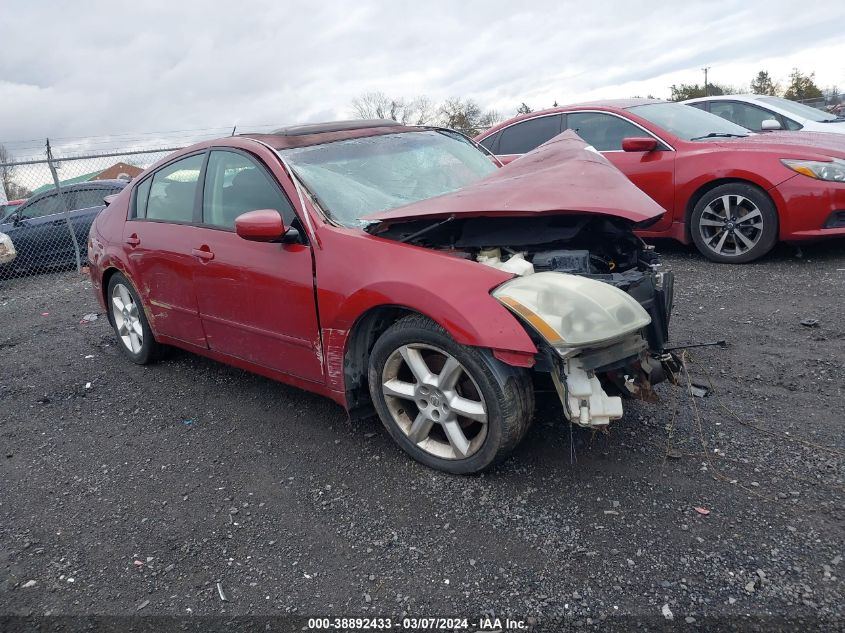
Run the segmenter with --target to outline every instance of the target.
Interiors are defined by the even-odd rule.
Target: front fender
[[[321,236],[324,247],[315,252],[317,299],[326,363],[326,372],[331,389],[342,388],[342,364],[350,332],[358,320],[369,311],[385,306],[402,308],[425,315],[440,325],[460,344],[522,354],[535,354],[537,350],[526,330],[510,312],[490,295],[491,290],[511,278],[511,274],[442,252],[375,237],[359,231],[324,227]]]

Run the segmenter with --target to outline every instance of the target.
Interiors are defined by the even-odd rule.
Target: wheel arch
[[[357,419],[366,417],[374,413],[370,396],[367,375],[370,355],[377,339],[385,331],[395,323],[406,316],[417,315],[432,318],[427,315],[405,306],[384,304],[371,307],[358,317],[349,331],[343,353],[343,376],[347,407],[351,419]]]

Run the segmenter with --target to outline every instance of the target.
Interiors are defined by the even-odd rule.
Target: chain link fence
[[[105,207],[104,198],[120,191],[147,167],[180,147],[168,147],[100,153],[65,153],[52,149],[48,140],[42,156],[27,160],[0,162],[0,282],[63,270],[83,271],[87,261],[87,245],[89,229],[98,213]]]

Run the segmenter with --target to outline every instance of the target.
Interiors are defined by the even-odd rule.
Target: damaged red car
[[[394,440],[413,458],[433,468],[454,473],[478,472],[504,459],[522,439],[532,419],[536,384],[547,384],[557,389],[568,422],[600,430],[623,415],[622,397],[652,398],[652,385],[666,378],[674,359],[666,350],[673,283],[671,273],[659,273],[657,256],[632,231],[664,211],[575,135],[567,132],[501,169],[477,145],[454,131],[430,127],[406,127],[387,121],[356,121],[290,127],[268,134],[243,135],[195,144],[154,165],[113,198],[92,226],[89,243],[90,272],[97,298],[106,311],[126,356],[140,365],[156,359],[165,346],[174,346],[330,397],[356,418],[377,414]]]

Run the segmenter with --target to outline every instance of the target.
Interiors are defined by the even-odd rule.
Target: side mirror
[[[761,126],[762,131],[769,131],[780,130],[782,129],[781,125],[777,120],[773,119],[767,119],[762,121]]]
[[[13,226],[18,226],[22,224],[24,219],[20,214],[16,212],[11,214],[5,221],[13,224]]]
[[[281,215],[278,211],[271,209],[262,209],[243,213],[235,219],[235,227],[237,235],[246,240],[261,242],[273,242],[281,240],[287,232]]]
[[[622,140],[622,150],[628,152],[649,152],[654,151],[657,147],[657,140],[650,137],[629,137]]]

